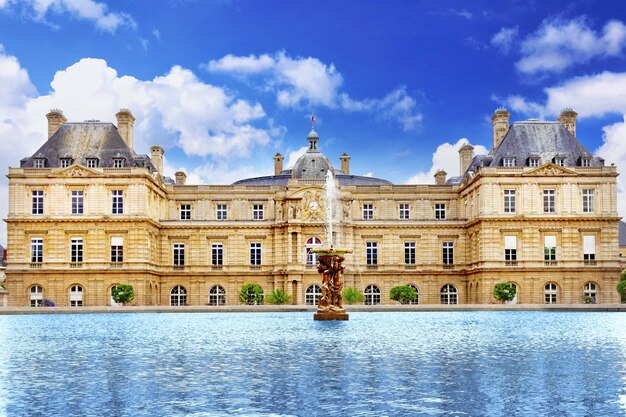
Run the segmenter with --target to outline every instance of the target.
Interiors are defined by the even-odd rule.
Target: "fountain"
[[[326,196],[326,225],[328,248],[315,249],[311,252],[318,254],[318,272],[322,274],[322,293],[318,300],[318,308],[317,312],[314,316],[314,320],[348,320],[349,318],[343,305],[342,295],[343,287],[343,274],[344,270],[343,263],[345,259],[345,254],[352,253],[352,249],[338,248],[334,248],[334,225],[337,215],[336,205],[337,201],[334,176],[329,169],[326,176],[325,192]]]

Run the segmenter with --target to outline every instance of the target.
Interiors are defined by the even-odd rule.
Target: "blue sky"
[[[135,151],[146,154],[150,145],[160,143],[166,150],[166,171],[186,170],[189,183],[229,183],[242,178],[273,173],[273,154],[282,152],[288,164],[304,151],[312,112],[316,114],[321,150],[338,166],[341,152],[351,154],[351,173],[381,177],[397,183],[433,182],[432,173],[441,167],[451,175],[458,174],[458,149],[466,140],[485,153],[492,145],[490,114],[501,105],[512,111],[511,121],[535,118],[554,120],[562,108],[570,106],[579,112],[578,136],[585,146],[621,168],[626,166],[626,9],[621,1],[389,1],[194,1],[0,0],[0,166],[18,166],[20,159],[33,153],[46,139],[45,112],[60,107],[70,121],[97,119],[115,122],[114,113],[120,108],[130,108],[135,116]],[[6,217],[6,178],[0,181],[0,216]],[[620,178],[620,214],[626,214],[626,182]],[[6,242],[4,224],[0,229],[0,243]]]

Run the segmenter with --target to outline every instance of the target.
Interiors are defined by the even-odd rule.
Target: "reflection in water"
[[[310,313],[46,315],[0,317],[0,415],[14,416],[45,415],[82,416],[201,416],[228,415],[325,416],[332,415],[361,416],[401,415],[412,416],[460,415],[479,416],[626,416],[626,313],[470,312],[418,313],[352,313],[350,322],[313,322]]]

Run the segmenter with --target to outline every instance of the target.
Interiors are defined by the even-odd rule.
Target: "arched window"
[[[558,289],[556,284],[554,283],[547,283],[544,287],[544,296],[545,304],[556,304],[557,302]]]
[[[78,285],[72,285],[70,288],[70,306],[73,307],[78,307],[83,306],[83,290],[82,286]]]
[[[316,237],[312,237],[307,240],[306,245],[306,265],[313,265],[317,264],[317,254],[311,252],[311,248],[312,249],[320,248],[322,245],[322,241]]]
[[[597,300],[597,286],[596,284],[591,282],[587,282],[584,286],[584,293],[583,291],[584,300],[582,300],[586,303],[596,304]]]
[[[416,296],[414,300],[408,303],[411,304],[419,304],[419,290],[416,285],[410,284],[407,286],[414,288],[416,292]]]
[[[115,307],[123,305],[120,303],[116,303],[113,298],[113,289],[117,287],[117,285],[113,285],[110,290],[110,305]]]
[[[181,286],[176,286],[171,289],[170,294],[170,306],[183,306],[187,304],[187,292],[185,287]]]
[[[516,290],[515,295],[513,299],[509,301],[506,301],[505,304],[518,304],[519,288],[516,283],[511,283]]]
[[[447,284],[442,287],[440,294],[440,303],[448,305],[454,304],[458,304],[458,293],[456,287],[450,284]]]
[[[306,289],[305,296],[305,301],[306,305],[318,305],[318,297],[321,295],[322,291],[320,286],[316,285],[311,285]]]
[[[213,306],[220,305],[225,305],[225,290],[221,285],[216,285],[211,287],[209,291],[208,304]]]
[[[30,306],[33,307],[39,307],[43,306],[43,289],[40,285],[35,285],[30,288]]]
[[[381,292],[380,288],[375,285],[370,285],[365,288],[364,296],[365,298],[365,304],[368,305],[380,304],[381,300]]]

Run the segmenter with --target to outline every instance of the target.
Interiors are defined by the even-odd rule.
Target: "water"
[[[626,313],[497,312],[422,312],[418,313],[352,313],[349,322],[314,322],[310,313],[258,313],[50,315],[0,316],[0,416],[459,416],[626,416]]]
[[[338,237],[339,235],[338,230],[335,230],[335,224],[339,224],[337,219],[338,215],[337,205],[338,201],[336,188],[333,173],[329,170],[326,175],[325,190],[325,213],[326,227],[328,247],[333,247],[337,244],[339,244]]]

